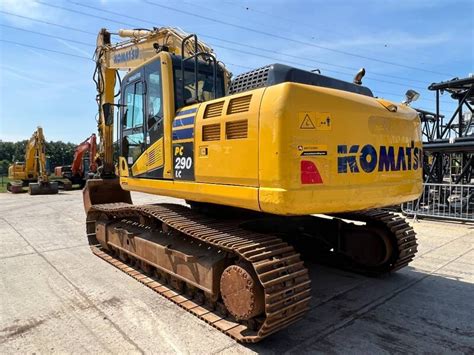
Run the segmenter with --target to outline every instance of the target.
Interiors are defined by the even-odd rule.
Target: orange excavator
[[[97,148],[96,135],[94,133],[75,148],[73,161],[71,165],[59,166],[55,168],[55,175],[60,176],[69,181],[69,182],[62,181],[63,189],[68,189],[72,185],[79,185],[83,188],[87,179],[93,177],[96,172],[97,174],[97,165],[96,158]]]

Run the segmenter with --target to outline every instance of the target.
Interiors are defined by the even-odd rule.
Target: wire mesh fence
[[[424,183],[424,188],[422,193],[418,200],[412,201],[402,204],[402,213],[415,217],[420,216],[444,219],[455,220],[470,222],[474,222],[474,185],[450,184]]]

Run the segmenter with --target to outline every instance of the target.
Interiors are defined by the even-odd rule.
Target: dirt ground
[[[412,223],[419,237],[419,253],[410,266],[388,277],[370,278],[314,264],[309,264],[313,290],[311,309],[303,320],[255,345],[241,345],[157,294],[92,254],[87,244],[85,233],[85,221],[81,191],[70,191],[51,196],[39,196],[0,194],[0,353],[56,353],[60,352],[131,353],[303,353],[474,353],[473,299],[474,295],[474,225],[425,221]],[[133,194],[134,203],[153,203],[174,200],[150,195]]]

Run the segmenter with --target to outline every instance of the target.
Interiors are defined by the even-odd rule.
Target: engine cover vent
[[[238,121],[232,121],[226,122],[226,139],[242,139],[247,138],[248,134],[248,121],[246,120],[240,120]]]
[[[202,140],[205,141],[215,141],[220,139],[220,123],[204,125],[202,125]]]
[[[228,115],[232,114],[245,112],[249,111],[250,102],[251,102],[252,95],[248,95],[246,96],[235,98],[230,100],[227,110]]]
[[[252,71],[238,75],[232,82],[229,89],[229,93],[232,94],[243,92],[257,88],[266,86],[268,78],[269,71],[272,66],[271,65],[256,69]]]
[[[207,118],[218,117],[222,115],[222,111],[224,103],[224,101],[219,101],[221,102],[212,103],[207,105],[205,111],[204,116],[205,120]]]

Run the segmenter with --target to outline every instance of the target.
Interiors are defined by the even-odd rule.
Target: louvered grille
[[[252,95],[249,95],[241,97],[230,100],[229,107],[228,105],[227,113],[228,115],[238,113],[245,112],[249,110],[249,108],[251,100]]]
[[[148,153],[148,163],[147,161],[148,166],[151,166],[160,161],[162,161],[162,151],[161,147],[154,149]]]
[[[268,79],[269,69],[270,71],[271,66],[266,66],[249,72],[238,75],[231,83],[229,90],[230,94],[238,93],[261,87],[265,86]]]
[[[236,121],[226,122],[226,139],[240,139],[247,138],[248,134],[248,121],[246,120],[239,120],[241,121]]]
[[[154,150],[150,152],[149,151],[148,158],[148,164],[149,166],[152,165],[156,162],[156,154]]]
[[[218,117],[222,115],[222,111],[224,103],[224,101],[220,101],[220,102],[213,103],[206,106],[205,112],[204,114],[204,118],[207,118]]]
[[[216,124],[203,125],[202,130],[203,141],[215,141],[220,139],[220,124],[218,123]]]

